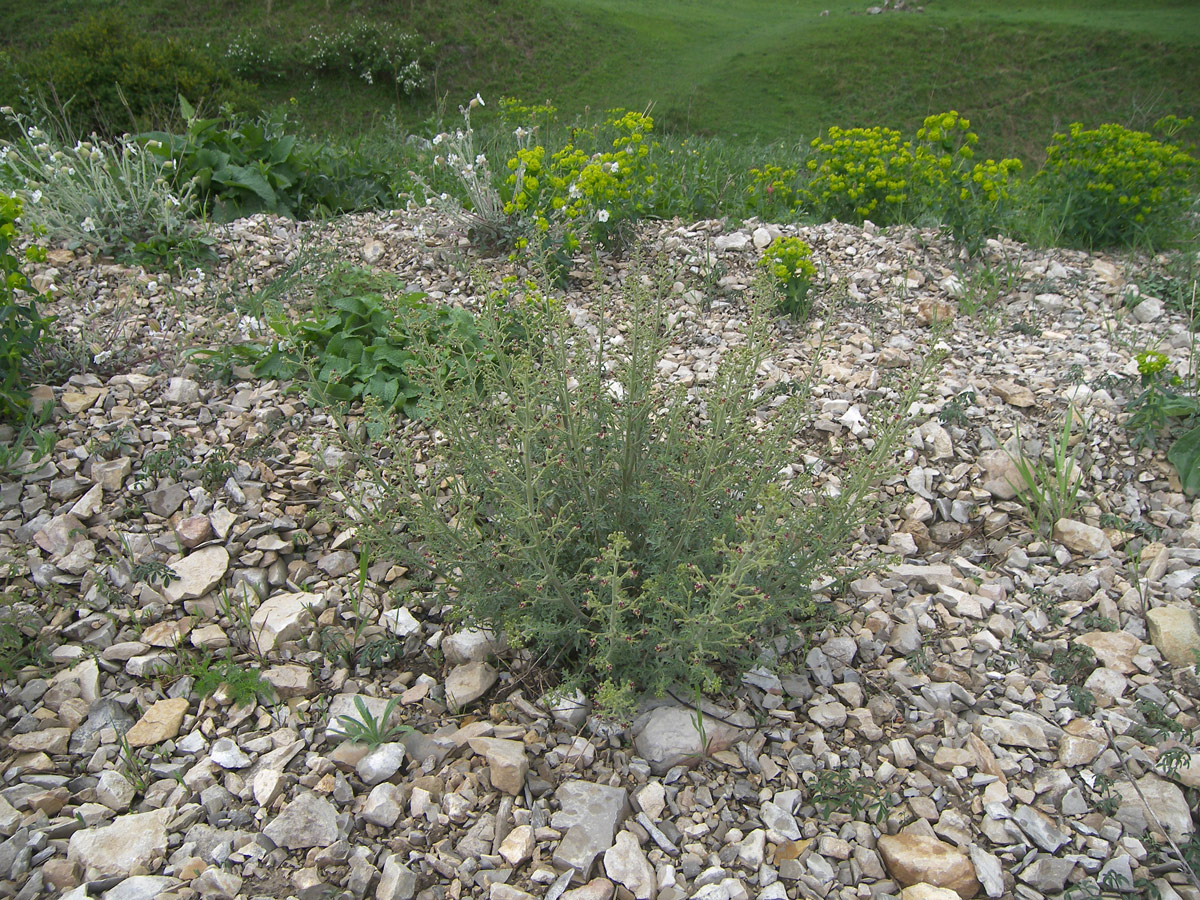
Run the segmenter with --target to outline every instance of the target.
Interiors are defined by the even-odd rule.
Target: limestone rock
[[[695,711],[681,706],[667,705],[657,707],[639,717],[633,724],[634,744],[637,754],[648,762],[654,775],[662,775],[676,765],[695,765],[707,754],[726,749],[745,734],[743,730],[707,715],[703,717],[704,731],[707,747],[702,744]],[[727,720],[733,717],[721,716]]]
[[[1060,518],[1054,523],[1053,538],[1073,552],[1089,556],[1108,555],[1112,550],[1109,540],[1101,529],[1072,519]]]
[[[554,796],[560,808],[551,818],[551,826],[565,833],[552,858],[557,866],[574,869],[583,878],[587,878],[597,856],[611,847],[617,826],[631,813],[625,789],[583,781],[567,781],[557,789]]]
[[[172,581],[161,591],[170,602],[177,603],[183,600],[200,598],[219,584],[229,567],[230,557],[224,547],[214,545],[202,548],[169,565],[179,578]]]
[[[472,750],[485,756],[488,763],[491,782],[496,789],[515,796],[521,795],[524,789],[526,776],[529,770],[529,763],[523,742],[518,741],[487,737],[470,738],[469,744]]]
[[[291,850],[327,846],[338,839],[337,816],[336,810],[330,802],[310,791],[306,791],[285,806],[278,816],[263,829],[263,833],[278,846]]]
[[[625,887],[638,900],[652,900],[656,894],[656,882],[654,870],[638,843],[637,839],[630,831],[623,831],[616,836],[615,844],[604,853],[604,870],[610,880]]]
[[[309,592],[279,594],[268,599],[261,604],[251,617],[251,632],[259,652],[265,653],[273,651],[280,643],[300,637],[306,623],[311,621],[312,615],[323,611],[325,604],[322,596]]]
[[[1145,614],[1151,641],[1165,659],[1173,665],[1179,667],[1193,666],[1196,661],[1193,651],[1200,651],[1200,630],[1198,630],[1195,614],[1190,608],[1175,606],[1165,606],[1151,609]]]
[[[486,662],[472,662],[455,667],[446,680],[445,687],[447,703],[451,709],[461,710],[488,692],[498,679],[498,671]]]
[[[129,730],[125,736],[131,748],[137,748],[154,745],[178,735],[184,717],[189,707],[189,702],[186,697],[159,700],[155,702]]]
[[[1124,779],[1118,780],[1113,789],[1122,801],[1115,817],[1137,836],[1148,830],[1154,832],[1158,830],[1152,817],[1146,810],[1147,803],[1162,826],[1177,841],[1184,841],[1194,830],[1190,807],[1182,790],[1176,785],[1149,772],[1138,779],[1137,786],[1145,797],[1144,804],[1133,784]]]
[[[84,868],[89,879],[113,876],[127,876],[137,868],[147,869],[154,858],[165,853],[167,845],[166,827],[174,815],[174,810],[168,808],[145,813],[130,814],[118,817],[108,826],[78,831],[71,836],[68,847],[68,858]]]
[[[963,900],[970,900],[978,893],[980,886],[976,878],[975,869],[968,857],[954,847],[935,838],[925,835],[903,832],[893,836],[880,836],[877,847],[889,874],[903,886],[911,886],[922,882],[955,891]]]
[[[1074,642],[1091,648],[1099,661],[1105,666],[1122,674],[1131,675],[1139,671],[1132,661],[1143,645],[1137,637],[1125,631],[1115,631],[1111,632],[1097,631],[1078,636]]]

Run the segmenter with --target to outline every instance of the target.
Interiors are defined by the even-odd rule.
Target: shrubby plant
[[[880,127],[843,129],[831,125],[825,137],[812,140],[812,157],[806,162],[811,178],[801,193],[805,206],[817,215],[851,221],[871,220],[882,225],[903,221],[910,198],[910,179],[913,166],[913,149],[899,131]]]
[[[25,369],[40,353],[49,338],[48,328],[52,320],[39,314],[37,304],[40,300],[22,269],[22,262],[45,260],[45,249],[35,245],[29,246],[23,253],[24,260],[18,256],[14,246],[28,226],[22,216],[23,208],[21,198],[0,189],[0,421],[23,420],[29,411],[29,394],[24,379]]]
[[[594,344],[558,304],[531,290],[521,302],[493,295],[480,312],[477,326],[488,355],[463,354],[474,393],[436,377],[421,429],[431,439],[396,446],[391,453],[361,454],[358,463],[373,475],[347,494],[372,545],[443,580],[459,619],[503,630],[512,642],[609,698],[676,685],[709,690],[760,660],[774,637],[820,626],[824,612],[811,593],[814,582],[836,573],[855,531],[873,507],[873,485],[902,425],[898,418],[877,423],[874,441],[840,471],[835,487],[803,474],[788,482],[779,473],[800,458],[797,438],[808,421],[803,393],[763,394],[756,373],[771,346],[766,311],[773,297],[752,299],[742,324],[745,340],[728,351],[712,384],[698,397],[658,381],[656,367],[672,336],[661,292],[633,276],[624,303],[610,297]],[[507,341],[515,318],[528,340]]]
[[[1200,162],[1176,144],[1154,139],[1149,133],[1131,130],[1116,124],[1104,124],[1092,130],[1074,122],[1065,133],[1056,133],[1046,151],[1046,163],[1033,179],[1041,202],[1059,224],[1062,240],[1091,247],[1158,242],[1163,236],[1176,233],[1195,189]],[[1160,120],[1156,127],[1169,131],[1184,122],[1172,116]]]
[[[166,125],[174,119],[177,95],[202,97],[215,107],[227,104],[249,109],[254,105],[248,85],[238,80],[215,56],[174,38],[153,38],[134,29],[118,11],[108,10],[87,17],[56,34],[42,52],[33,55],[23,67],[31,87],[48,91],[64,105],[74,138],[96,134],[111,140],[130,130]]]
[[[797,319],[806,318],[811,308],[810,292],[817,270],[811,259],[811,249],[807,243],[796,237],[778,237],[765,250],[759,265],[768,270],[778,285],[780,293],[778,308],[787,315]]]
[[[392,23],[358,18],[345,29],[333,31],[317,25],[297,44],[282,46],[253,30],[242,31],[231,39],[225,50],[225,60],[239,76],[260,79],[277,79],[302,73],[316,75],[348,74],[369,84],[382,83],[394,84],[397,94],[413,96],[428,88],[428,74],[422,60],[424,48],[419,36],[403,31]]]
[[[289,132],[286,114],[273,114],[250,119],[237,116],[201,118],[183,97],[178,100],[186,125],[182,133],[150,132],[137,137],[161,162],[179,191],[194,197],[203,215],[222,222],[261,212],[300,218],[386,205],[391,196],[388,173],[351,154],[307,142]]]
[[[156,157],[153,145],[126,136],[112,142],[99,139],[75,142],[72,146],[38,126],[8,106],[0,110],[18,137],[12,143],[0,143],[0,180],[18,188],[26,202],[25,213],[29,220],[51,236],[74,246],[91,246],[103,253],[130,251],[152,242],[168,245],[182,245],[197,238],[200,228],[187,216],[192,200],[191,184],[184,182],[177,188],[171,184],[174,162]]]
[[[1013,200],[1013,182],[1023,166],[1017,159],[975,161],[976,133],[970,130],[970,122],[954,111],[926,118],[917,132],[913,160],[914,180],[920,205],[937,219],[972,254],[982,246],[983,240],[1003,222]]]

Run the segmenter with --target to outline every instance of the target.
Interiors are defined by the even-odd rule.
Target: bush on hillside
[[[176,120],[176,97],[183,95],[212,108],[226,104],[249,109],[255,106],[248,85],[237,79],[223,63],[201,49],[172,38],[153,38],[137,32],[113,10],[91,16],[53,37],[45,50],[33,57],[26,68],[30,84],[46,94],[52,105],[62,104],[74,136],[98,135],[110,137],[147,127],[167,125]]]

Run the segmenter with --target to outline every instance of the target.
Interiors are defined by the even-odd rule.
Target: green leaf
[[[1177,468],[1185,492],[1190,495],[1200,492],[1200,427],[1196,427],[1183,434],[1171,447],[1167,455],[1169,460]]]

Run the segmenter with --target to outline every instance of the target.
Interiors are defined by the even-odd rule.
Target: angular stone
[[[1070,835],[1057,827],[1047,815],[1024,803],[1018,807],[1011,818],[1037,846],[1050,853],[1054,853],[1064,844],[1070,840]]]
[[[264,653],[271,652],[282,642],[292,640],[301,636],[306,623],[311,622],[312,616],[324,610],[325,602],[320,595],[310,592],[278,594],[263,602],[251,617],[251,632],[259,652]]]
[[[457,666],[446,679],[445,688],[447,705],[453,710],[461,710],[488,692],[498,679],[498,671],[485,662],[473,662]]]
[[[172,484],[162,488],[146,492],[144,496],[150,511],[166,519],[174,514],[188,497],[188,492],[182,485]]]
[[[977,878],[989,898],[998,898],[1003,896],[1005,888],[1003,876],[1003,868],[999,859],[976,844],[971,844],[968,851],[969,857],[975,868]]]
[[[128,731],[125,736],[131,748],[150,746],[172,738],[178,735],[184,717],[189,707],[189,700],[185,697],[157,700]]]
[[[1125,631],[1115,631],[1111,632],[1097,631],[1086,633],[1075,638],[1075,643],[1089,647],[1095,654],[1101,664],[1122,674],[1130,675],[1139,671],[1132,661],[1143,645],[1137,637]]]
[[[214,535],[211,523],[208,517],[204,515],[197,515],[188,517],[178,522],[174,529],[176,535],[183,547],[190,549],[198,546],[208,540]]]
[[[507,641],[503,635],[498,636],[491,630],[479,628],[466,628],[445,637],[440,645],[448,664],[455,665],[485,661],[488,657],[502,654],[507,648]]]
[[[172,603],[202,597],[219,584],[228,569],[230,558],[226,548],[214,545],[203,548],[177,561],[171,563],[170,568],[179,576],[164,587],[162,593]]]
[[[124,813],[129,809],[136,795],[136,790],[123,775],[116,771],[110,769],[102,772],[95,788],[96,801],[115,812]]]
[[[382,744],[373,749],[360,759],[356,766],[357,773],[365,785],[373,786],[390,779],[399,771],[404,761],[406,752],[403,744],[396,742]]]
[[[327,846],[338,839],[337,815],[335,807],[328,801],[307,790],[285,806],[278,816],[263,829],[263,833],[278,846],[291,850]]]
[[[1075,865],[1074,861],[1069,859],[1063,859],[1047,856],[1040,856],[1032,863],[1023,869],[1017,876],[1020,880],[1042,892],[1057,894],[1064,889],[1066,881]]]
[[[362,812],[363,818],[369,823],[388,828],[392,827],[403,812],[403,793],[398,786],[390,783],[384,782],[373,787],[364,804]]]
[[[72,515],[61,515],[53,518],[42,528],[34,534],[34,542],[53,559],[57,560],[65,556],[79,543],[87,539],[87,528]]]
[[[900,895],[901,900],[961,900],[958,893],[947,888],[938,887],[923,882],[903,888]]]
[[[1018,408],[1028,408],[1036,405],[1036,398],[1030,389],[1008,380],[998,379],[991,382],[991,387],[1004,402]]]
[[[386,858],[379,884],[376,890],[376,900],[411,900],[416,893],[417,881],[416,875],[404,864],[401,855],[391,852]]]
[[[401,606],[383,612],[379,617],[379,621],[393,636],[404,637],[420,632],[420,623],[406,607]]]
[[[165,853],[167,845],[167,825],[176,813],[173,809],[168,808],[145,813],[137,813],[118,817],[108,826],[78,831],[71,836],[68,847],[68,858],[83,867],[88,880],[113,876],[128,876],[136,869],[148,870],[151,862]]]
[[[191,630],[195,619],[188,616],[178,620],[158,622],[146,628],[142,635],[142,641],[152,647],[173,648],[180,646]]]
[[[1155,818],[1175,841],[1184,841],[1194,830],[1190,807],[1182,790],[1176,785],[1149,772],[1138,779],[1137,784],[1145,798],[1144,803],[1134,785],[1123,779],[1118,780],[1112,789],[1122,799],[1115,818],[1126,826],[1136,837],[1148,830],[1156,832]],[[1153,812],[1153,816],[1146,810],[1147,804]]]
[[[697,717],[694,710],[679,706],[667,705],[657,707],[637,718],[633,726],[635,751],[650,765],[653,774],[662,775],[676,765],[695,765],[708,754],[727,749],[746,734],[743,729],[707,715],[703,719],[705,747],[697,726]],[[737,721],[731,716],[722,714],[721,719]]]
[[[103,501],[103,486],[95,483],[70,509],[69,514],[80,519],[88,519],[96,515],[102,507]]]
[[[165,876],[137,875],[127,878],[114,887],[104,892],[102,900],[152,900],[164,896],[171,896],[170,892],[181,885],[182,881],[178,878]]]
[[[1073,552],[1088,556],[1108,555],[1112,550],[1111,545],[1103,531],[1099,528],[1067,518],[1061,518],[1055,522],[1053,530],[1053,539],[1061,543]]]
[[[536,845],[534,829],[529,825],[520,825],[513,828],[504,839],[498,849],[498,853],[510,866],[518,867],[531,859]]]
[[[94,461],[91,468],[91,476],[94,483],[101,486],[105,491],[110,493],[120,491],[126,478],[132,472],[132,460],[127,457],[123,457],[113,460]]]
[[[10,750],[15,753],[45,753],[54,755],[66,753],[71,735],[71,729],[62,727],[43,729],[9,737],[8,745]]]
[[[296,697],[306,697],[316,693],[317,688],[313,673],[309,667],[295,664],[287,664],[272,667],[263,672],[262,677],[273,688],[279,699],[286,700]]]
[[[1176,667],[1190,667],[1196,664],[1196,653],[1200,651],[1200,630],[1198,630],[1195,613],[1189,608],[1177,606],[1164,606],[1147,610],[1146,619],[1151,641],[1166,660]]]
[[[955,891],[964,900],[970,900],[980,891],[974,867],[968,857],[950,845],[926,835],[903,832],[893,836],[884,835],[877,840],[877,848],[890,875],[903,886],[925,883]]]
[[[1104,749],[1104,745],[1099,742],[1086,737],[1069,734],[1064,734],[1059,743],[1059,764],[1066,768],[1088,765],[1097,758]]]
[[[552,858],[557,866],[576,870],[582,878],[587,878],[597,856],[612,846],[617,827],[630,813],[627,791],[621,788],[581,781],[567,781],[557,789],[554,796],[560,808],[551,818],[551,826],[565,833]]]
[[[199,401],[199,384],[192,380],[180,377],[172,377],[162,395],[163,402],[170,404],[192,404]]]
[[[470,749],[486,757],[488,763],[491,782],[496,789],[515,796],[521,795],[524,789],[526,776],[529,770],[529,763],[525,750],[525,745],[519,741],[485,737],[478,737],[469,740]]]
[[[988,739],[981,734],[985,728],[991,730],[999,743],[1008,746],[1022,747],[1044,751],[1050,747],[1044,731],[1031,723],[1018,722],[1008,718],[992,716],[980,716],[975,724],[986,744]]]
[[[604,852],[604,867],[607,877],[614,882],[625,887],[638,900],[652,900],[656,893],[657,883],[654,870],[639,845],[636,837],[630,831],[622,831],[616,838],[613,846]]]
[[[215,741],[209,751],[209,756],[212,761],[222,768],[228,770],[238,770],[248,767],[251,763],[251,759],[237,744],[233,739],[225,737]]]
[[[569,890],[561,895],[561,900],[610,900],[614,896],[615,886],[612,882],[604,878],[595,878],[578,888]]]

